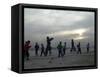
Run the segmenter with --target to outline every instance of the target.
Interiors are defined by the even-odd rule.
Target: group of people
[[[64,46],[63,46],[61,41],[60,41],[57,47],[58,51],[58,57],[63,57],[65,55],[66,47],[66,41],[64,44]]]
[[[47,37],[47,43],[46,50],[43,44],[41,44],[41,52],[40,56],[44,55],[45,56],[49,55],[47,54],[51,55],[51,48],[52,50],[51,46],[51,42],[54,38]],[[25,42],[24,47],[24,53],[23,51],[24,57],[26,57],[28,61],[29,59],[29,49],[31,48],[29,39],[28,41]],[[38,43],[36,42],[34,49],[35,47],[35,55],[38,56],[38,54],[39,48],[40,48]]]
[[[76,48],[74,44],[74,40],[72,38],[71,43],[71,50],[69,51],[73,52],[71,51],[76,51]],[[77,54],[81,54],[82,53],[81,48],[80,41],[77,45]],[[90,44],[88,42],[86,46],[87,52],[88,54],[89,52]]]
[[[45,56],[49,55],[47,54],[51,55],[51,48],[52,50],[51,46],[51,42],[54,38],[47,37],[47,43],[46,50],[43,44],[41,44],[41,52],[40,56],[44,55]],[[36,41],[35,48],[35,55],[38,56],[39,45]]]
[[[47,37],[46,39],[47,41],[46,49],[44,46],[44,44],[41,44],[41,48],[37,42],[36,42],[34,47],[35,51],[35,55],[38,56],[39,55],[38,52],[40,48],[41,50],[40,56],[44,56],[42,55],[47,56],[52,54],[51,49],[52,51],[51,42],[54,38]],[[67,47],[66,49],[66,43],[65,41],[63,45],[62,43],[61,40],[57,46],[58,53],[58,57],[65,57],[63,56],[67,53],[66,52]],[[78,54],[79,54],[83,53],[81,52],[81,48],[80,41],[77,45],[77,47],[76,46],[75,48],[74,41],[72,38],[71,43],[71,47],[70,52],[77,51],[77,55]],[[31,48],[30,41],[29,40],[25,42],[24,47],[24,57],[28,58],[26,59],[29,60],[29,49]],[[89,53],[90,44],[88,43],[86,47],[87,49],[87,53]],[[75,49],[77,48],[77,50]]]

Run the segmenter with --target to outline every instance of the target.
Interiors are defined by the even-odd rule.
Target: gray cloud
[[[63,35],[55,36],[55,38],[54,42],[56,42],[60,40],[65,41],[68,39],[70,39],[78,37],[87,37],[88,38],[80,39],[78,40],[81,41],[86,42],[88,41],[93,42],[94,40],[94,13],[92,12],[75,11],[71,11],[55,10],[39,9],[25,8],[24,11],[25,14],[24,15],[25,32],[25,40],[32,40],[30,41],[35,42],[37,41],[41,43],[42,41],[42,43],[46,43],[45,40],[46,42],[46,37],[47,35],[63,31],[70,31],[69,34],[70,35],[67,35],[68,33],[62,36]],[[83,30],[87,29],[87,31],[83,33],[81,32],[82,31],[78,32],[83,34],[80,36],[76,33],[77,34],[71,33],[71,31],[74,32],[72,31],[77,30],[79,29],[85,29]]]

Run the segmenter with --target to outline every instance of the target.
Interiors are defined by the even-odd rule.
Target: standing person
[[[47,45],[45,53],[45,57],[46,56],[48,55],[48,51],[49,51],[49,55],[51,55],[51,41],[55,38],[51,38],[47,36]]]
[[[38,56],[38,54],[39,46],[37,42],[36,41],[35,48],[35,55]]]
[[[63,55],[62,56],[62,51],[63,45],[62,47],[62,42],[60,41],[57,47],[58,51],[58,57],[62,57]]]
[[[74,40],[72,38],[71,43],[71,50],[69,51],[73,52],[71,51],[76,51],[75,45],[74,44]]]
[[[77,54],[79,54],[80,53],[81,55],[81,50],[80,41],[79,44],[77,46],[78,49]]]
[[[63,51],[63,57],[66,53],[66,42],[64,42]]]
[[[40,56],[42,56],[42,54],[46,54],[44,52],[44,46],[45,45],[41,44],[41,52]]]
[[[90,44],[88,43],[86,47],[87,47],[87,53],[89,53]]]
[[[30,45],[30,41],[29,40],[27,41],[26,42],[24,46],[24,57],[25,55],[28,61],[29,59],[29,50],[31,46]]]

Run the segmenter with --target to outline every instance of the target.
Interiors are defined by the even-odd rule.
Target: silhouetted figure
[[[87,53],[89,53],[90,44],[88,42],[87,47]]]
[[[78,48],[77,54],[79,54],[80,53],[81,55],[81,50],[80,41],[78,45],[77,46],[77,50]]]
[[[54,38],[47,37],[47,44],[45,54],[46,57],[48,55],[48,51],[49,51],[49,55],[51,55],[51,42]]]
[[[76,51],[75,45],[74,44],[74,40],[72,38],[71,43],[71,50],[69,51],[73,52],[71,51]]]
[[[35,48],[35,55],[38,56],[38,54],[39,46],[37,42],[36,41]]]
[[[42,56],[43,53],[45,55],[44,49],[44,45],[42,43],[41,45],[41,52],[40,56]]]
[[[29,59],[29,49],[31,46],[30,45],[30,41],[29,40],[25,42],[24,49],[24,55],[27,59],[28,61]]]
[[[66,53],[66,42],[64,42],[63,51],[63,57]]]
[[[57,47],[58,51],[58,57],[63,57],[62,48],[63,50],[62,42],[60,41]]]

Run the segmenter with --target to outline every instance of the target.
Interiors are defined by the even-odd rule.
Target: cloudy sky
[[[76,43],[80,41],[81,42],[85,44],[88,42],[90,42],[92,46],[93,45],[94,39],[94,12],[74,11],[65,10],[67,11],[62,10],[58,10],[44,9],[37,9],[29,8],[25,8],[24,11],[24,31],[25,31],[24,33],[25,41],[28,40],[30,40],[33,45],[35,42],[39,42],[39,44],[41,43],[46,44],[46,38],[47,36],[54,37],[54,40],[52,41],[52,45],[56,45],[59,41],[66,42],[69,44],[70,44],[70,40],[73,39],[74,39]]]

